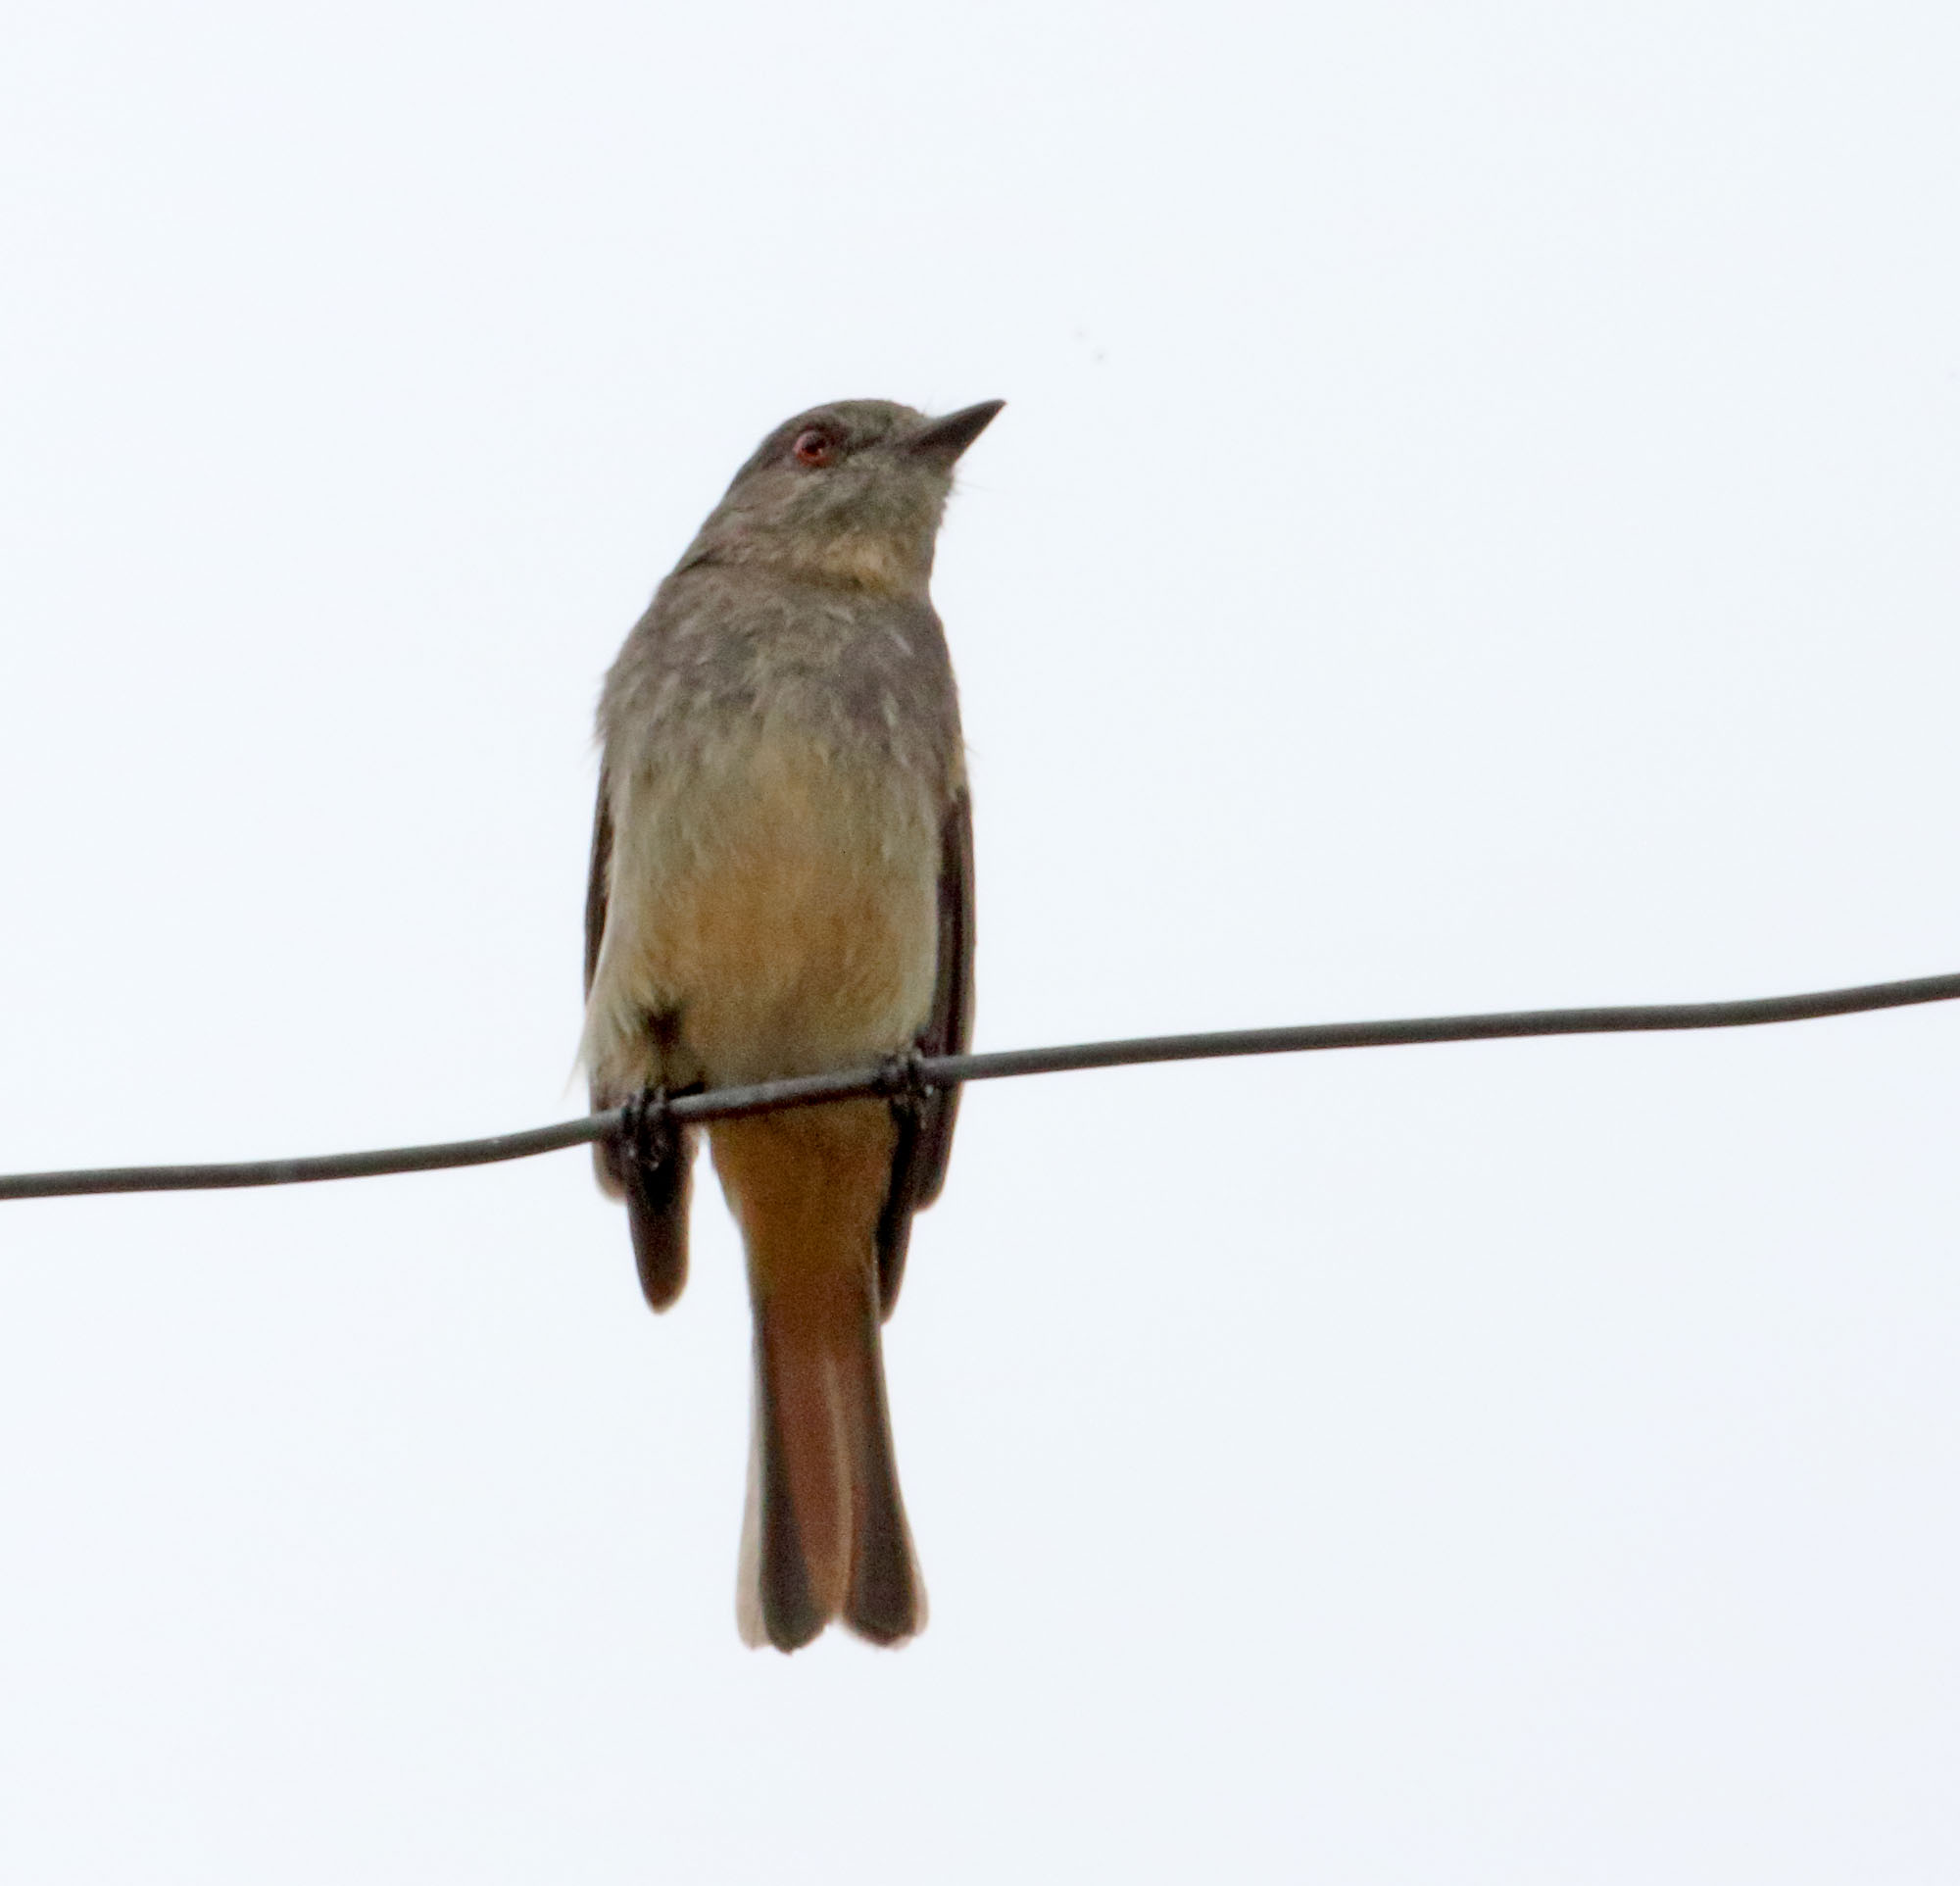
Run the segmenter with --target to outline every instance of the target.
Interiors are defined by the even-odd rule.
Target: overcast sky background
[[[116,6],[17,5],[0,85],[0,1168],[325,1151],[511,1129],[570,1114],[596,684],[645,600],[758,436],[825,397],[1011,403],[969,459],[935,584],[961,679],[978,811],[980,1046],[1479,1008],[1753,995],[1959,968],[1960,18],[1949,6],[568,5]],[[0,1873],[34,1882],[1157,1880],[1949,1882],[1960,1866],[1960,1012],[1936,1009],[1725,1035],[1447,1047],[1062,1077],[976,1088],[887,1342],[900,1454],[934,1621],[896,1656],[834,1635],[792,1661],[743,1650],[731,1614],[747,1419],[747,1321],[732,1229],[704,1185],[689,1294],[656,1322],[585,1157],[295,1191],[0,1206]]]

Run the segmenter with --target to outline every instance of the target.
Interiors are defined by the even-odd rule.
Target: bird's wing
[[[938,888],[938,945],[935,995],[928,1021],[916,1038],[917,1050],[927,1057],[964,1053],[970,1044],[973,1005],[974,871],[970,799],[962,788],[948,809],[942,827],[942,858]],[[935,1091],[902,1109],[890,1190],[878,1229],[879,1299],[882,1315],[890,1315],[902,1280],[912,1214],[934,1202],[944,1185],[959,1098],[958,1088]]]
[[[596,971],[608,916],[610,869],[613,839],[610,801],[610,780],[603,767],[598,788],[585,910],[584,992],[589,998]]]
[[[603,1191],[625,1200],[635,1257],[644,1294],[653,1310],[663,1311],[678,1297],[686,1279],[692,1134],[668,1129],[663,1157],[649,1162],[643,1141],[637,1155],[615,1138],[594,1142],[595,1166]],[[604,940],[609,908],[610,871],[613,841],[609,775],[602,766],[594,826],[585,912],[584,987],[589,999]],[[617,1104],[619,1096],[602,1096],[595,1088],[592,1106]]]
[[[917,1039],[920,1052],[928,1056],[965,1054],[970,1044],[973,1014],[974,869],[970,799],[962,788],[949,809],[942,827],[942,861],[938,891],[938,953],[935,997],[930,1020]],[[960,1090],[954,1088],[935,1093],[928,1099],[913,1164],[912,1203],[916,1210],[935,1202],[944,1184]]]

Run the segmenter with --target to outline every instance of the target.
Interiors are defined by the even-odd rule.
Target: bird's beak
[[[931,422],[911,439],[907,448],[910,454],[949,471],[1004,406],[1003,399],[983,402]]]

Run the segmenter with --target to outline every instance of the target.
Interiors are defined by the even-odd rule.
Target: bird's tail
[[[738,1617],[745,1641],[792,1650],[809,1641],[836,1617],[874,1642],[896,1645],[923,1628],[926,1609],[898,1481],[884,1384],[874,1241],[891,1171],[894,1128],[883,1103],[858,1103],[721,1123],[712,1130],[714,1158],[746,1237],[755,1319],[755,1399],[749,1484],[738,1588]]]

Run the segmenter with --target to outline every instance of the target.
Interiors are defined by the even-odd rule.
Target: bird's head
[[[923,593],[932,569],[935,538],[957,460],[1005,403],[990,400],[937,420],[893,401],[852,400],[825,404],[789,420],[769,434],[736,475],[723,499],[704,524],[684,564],[713,563],[763,566],[795,578],[891,594]]]

